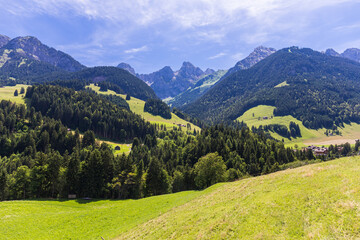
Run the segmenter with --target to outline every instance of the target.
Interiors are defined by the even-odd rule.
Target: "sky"
[[[354,0],[158,0],[0,0],[1,11],[0,18],[0,34],[6,35],[12,38],[19,36],[34,36],[47,45],[67,53],[86,66],[115,66],[121,62],[129,63],[137,73],[149,73],[160,69],[165,66],[169,66],[174,70],[178,70],[184,61],[189,61],[200,68],[227,69],[233,66],[238,61],[244,58],[259,45],[279,49],[291,46],[307,47],[320,51],[332,48],[339,52],[351,47],[360,48],[360,1]]]

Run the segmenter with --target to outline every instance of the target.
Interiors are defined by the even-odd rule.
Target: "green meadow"
[[[187,126],[188,122],[180,118],[176,115],[172,113],[170,114],[172,115],[171,119],[165,119],[159,116],[155,116],[147,112],[144,112],[144,108],[145,102],[142,100],[132,97],[131,98],[131,99],[127,101],[130,107],[130,110],[135,113],[141,115],[145,120],[155,124],[161,124],[165,125],[168,129],[173,129],[174,126],[178,127],[177,126],[176,124],[181,124]],[[118,94],[113,91],[109,90],[105,92],[103,92],[99,91],[100,87],[93,85],[95,84],[90,84],[90,88],[96,92],[100,94],[110,95],[110,94],[119,96],[125,99],[127,95]],[[200,128],[190,123],[192,131],[194,129],[198,130],[199,132]],[[186,131],[187,127],[183,127],[183,130]]]
[[[360,157],[349,157],[332,161],[319,163],[228,183],[220,183],[202,191],[189,191],[135,200],[63,200],[32,200],[0,202],[0,232],[3,239],[102,239],[171,239],[356,239],[360,238]]]
[[[181,206],[174,208],[158,217],[144,223],[119,236],[118,239],[360,239],[360,157],[350,157],[278,172],[263,176],[250,178],[222,185],[207,194],[197,198]]]
[[[296,145],[299,147],[303,147],[309,145],[321,145],[340,144],[348,142],[354,144],[356,139],[360,139],[360,125],[355,123],[349,124],[345,124],[344,128],[338,128],[341,132],[341,136],[329,136],[329,137],[324,134],[326,129],[318,129],[318,130],[306,128],[301,121],[295,118],[290,115],[284,116],[274,116],[273,112],[275,108],[274,106],[260,105],[250,109],[237,119],[239,121],[243,121],[251,128],[252,126],[257,127],[261,125],[266,126],[264,125],[277,124],[284,125],[288,127],[291,121],[299,125],[301,131],[302,137],[293,139],[290,140],[281,136],[274,132],[270,133],[274,138],[280,140],[284,139],[285,146],[293,147]],[[264,117],[268,117],[268,119],[263,119]]]
[[[25,85],[19,84],[15,86],[9,86],[1,87],[0,90],[0,100],[9,100],[16,103],[21,104],[25,104],[24,98],[24,94],[20,94],[20,91],[23,86],[26,92],[28,85]],[[18,96],[14,96],[15,89],[16,91],[17,89],[19,94]]]

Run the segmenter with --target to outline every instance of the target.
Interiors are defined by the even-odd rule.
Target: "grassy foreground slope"
[[[141,225],[118,237],[118,239],[356,239],[360,238],[360,157],[351,157],[307,166],[225,184],[210,192],[183,205],[172,209],[164,214]]]
[[[311,145],[319,145],[342,144],[348,142],[354,144],[356,139],[360,139],[360,125],[355,123],[350,124],[344,124],[344,128],[338,128],[341,132],[341,136],[329,136],[329,137],[324,134],[326,129],[322,128],[317,130],[313,129],[306,128],[301,121],[297,119],[290,115],[284,116],[274,116],[273,112],[275,108],[274,106],[260,105],[250,109],[237,119],[239,121],[243,121],[251,128],[252,126],[257,127],[261,125],[266,126],[264,125],[277,124],[284,125],[288,127],[291,121],[299,125],[301,131],[302,137],[290,140],[281,136],[274,132],[271,132],[272,137],[280,140],[284,139],[286,146],[293,146],[296,144],[300,147]],[[263,119],[263,117],[268,117],[268,119]]]
[[[221,185],[217,185],[203,191],[190,191],[153,197],[137,200],[116,200],[88,201],[84,200],[54,201],[49,200],[29,201],[14,201],[0,202],[0,231],[1,239],[61,239],[102,239],[110,239],[143,223],[158,216],[174,207],[181,205],[195,198],[210,192]]]
[[[144,109],[145,101],[138,99],[134,97],[130,97],[132,98],[126,102],[130,105],[130,110],[135,113],[140,115],[146,120],[152,123],[160,124],[164,124],[167,128],[171,129],[175,126],[177,126],[173,124],[181,124],[186,126],[188,122],[180,118],[176,115],[172,113],[170,114],[172,115],[171,119],[165,119],[160,116],[155,116],[147,112],[144,112]],[[100,87],[93,85],[95,84],[90,84],[90,88],[99,94],[110,95],[110,94],[119,96],[125,99],[127,95],[118,94],[113,91],[109,90],[105,92],[103,92],[99,91]],[[195,129],[198,131],[201,129],[190,122],[191,128],[192,130]],[[186,127],[182,128],[186,130]]]

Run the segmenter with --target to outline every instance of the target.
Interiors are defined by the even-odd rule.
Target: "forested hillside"
[[[90,130],[94,131],[98,136],[118,141],[132,140],[136,137],[144,139],[146,135],[155,133],[154,127],[149,122],[145,122],[140,116],[136,115],[124,108],[122,108],[99,96],[94,93],[83,91],[77,92],[71,89],[56,86],[46,85],[39,85],[27,88],[26,96],[29,100],[30,106],[44,115],[61,121],[70,128],[75,129],[77,128],[83,132]]]
[[[360,122],[360,87],[359,83],[360,77],[360,64],[344,58],[333,57],[308,49],[300,49],[296,47],[291,47],[276,52],[249,69],[240,71],[231,75],[220,82],[194,103],[185,106],[183,110],[191,115],[199,117],[209,122],[233,121],[249,109],[260,104],[275,106],[274,116],[292,115],[303,122],[304,126],[311,128],[331,128],[335,125],[341,126],[343,123]]]
[[[30,102],[27,108],[4,100],[0,105],[0,165],[1,169],[0,180],[0,193],[2,199],[20,199],[36,197],[65,197],[71,193],[81,197],[112,198],[137,198],[192,189],[201,189],[222,181],[231,181],[249,175],[257,175],[276,171],[296,160],[314,159],[312,152],[294,152],[281,143],[266,138],[264,134],[254,134],[248,128],[236,129],[231,127],[217,126],[205,129],[194,135],[190,135],[178,129],[163,131],[157,126],[146,123],[139,117],[91,92],[82,91],[78,92],[57,86],[41,85],[27,88],[26,96]],[[119,140],[134,138],[130,155],[115,156],[111,148],[105,143],[100,145],[96,142],[94,131],[97,135]],[[79,129],[74,132],[68,128]],[[81,138],[80,131],[84,131]]]

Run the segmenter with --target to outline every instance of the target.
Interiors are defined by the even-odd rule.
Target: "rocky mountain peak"
[[[7,36],[3,35],[0,34],[0,48],[7,44],[10,40],[11,39]]]
[[[334,50],[335,49],[329,48],[331,49],[327,49],[325,52],[326,55],[330,56],[334,56],[338,57],[341,56],[339,53]]]
[[[123,62],[121,63],[116,67],[123,69],[127,71],[133,75],[136,75],[134,68],[133,68],[128,64]]]
[[[195,80],[204,74],[204,73],[199,67],[195,67],[192,63],[188,62],[183,62],[182,66],[178,72],[177,72],[179,76],[180,76],[187,79]]]
[[[25,58],[39,61],[47,63],[60,68],[64,70],[74,72],[86,68],[74,59],[69,55],[61,51],[49,47],[36,38],[31,36],[27,36],[25,37],[18,37],[11,40],[5,45],[6,49],[12,50],[17,54],[17,58]]]
[[[360,49],[354,48],[348,48],[350,49],[346,49],[341,55],[342,57],[350,59],[355,61],[360,62]]]
[[[205,75],[209,75],[215,73],[215,70],[209,68],[208,67],[204,73]]]

